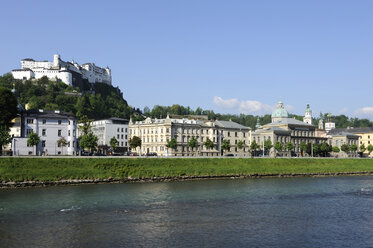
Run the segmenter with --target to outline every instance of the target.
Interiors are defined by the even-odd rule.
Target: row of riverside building
[[[140,137],[142,145],[131,151],[140,154],[156,153],[160,156],[222,156],[222,144],[225,139],[229,144],[229,148],[224,152],[236,156],[249,156],[251,143],[255,140],[261,151],[266,140],[270,140],[273,145],[277,142],[282,143],[284,150],[275,152],[275,156],[301,156],[300,143],[320,144],[324,142],[340,148],[343,144],[367,145],[373,144],[373,128],[325,129],[321,120],[318,127],[312,125],[312,112],[307,105],[304,121],[300,121],[290,117],[280,100],[277,107],[272,113],[272,122],[261,126],[258,121],[255,130],[232,121],[208,120],[206,116],[194,116],[187,118],[173,118],[168,115],[162,119],[152,119],[148,117],[144,121],[135,121],[118,118],[111,118],[92,121],[91,130],[98,138],[98,149],[105,153],[110,147],[110,138],[115,137],[118,142],[116,152],[123,154],[129,151],[129,139],[135,136]],[[77,155],[79,151],[78,140],[80,134],[76,117],[68,113],[60,111],[38,110],[26,110],[19,105],[20,115],[13,120],[13,126],[11,127],[12,143],[8,148],[16,155],[31,155],[35,154],[44,155]],[[27,144],[28,135],[34,131],[40,138],[40,142],[35,148]],[[166,148],[168,143],[173,137],[177,144],[175,149]],[[66,147],[59,145],[57,141],[63,137],[67,141]],[[291,142],[295,147],[290,151],[286,151],[286,142]],[[196,141],[196,147],[189,147],[188,143],[193,137]],[[212,141],[214,147],[206,147],[205,143],[208,139]],[[329,119],[324,125],[333,126]],[[358,152],[347,155],[350,156],[357,156]]]
[[[105,154],[110,148],[110,139],[115,137],[118,142],[115,153],[124,154],[130,151],[129,140],[135,136],[140,137],[142,145],[131,151],[140,154],[156,153],[161,156],[222,156],[223,141],[229,143],[229,148],[223,152],[236,156],[247,156],[251,153],[250,146],[254,140],[258,145],[260,150],[264,150],[264,144],[268,139],[273,144],[279,142],[285,147],[282,151],[271,150],[271,156],[298,156],[303,155],[300,147],[300,143],[315,144],[327,143],[331,146],[336,146],[340,148],[344,144],[361,146],[373,144],[373,128],[358,128],[336,129],[331,114],[326,118],[325,123],[321,119],[317,127],[313,124],[312,111],[307,104],[303,121],[290,118],[281,100],[272,114],[272,122],[261,126],[258,119],[255,130],[232,121],[210,120],[205,116],[191,116],[187,118],[182,118],[168,115],[162,119],[156,119],[147,118],[142,121],[134,121],[114,117],[100,120],[94,120],[91,124],[91,130],[98,138],[98,150]],[[80,134],[76,117],[71,114],[56,110],[31,110],[18,105],[19,116],[13,120],[13,124],[10,133],[13,137],[12,142],[7,148],[13,155],[76,155],[80,152],[78,141]],[[59,55],[54,55],[54,62],[36,61],[32,59],[25,59],[21,61],[22,69],[12,70],[13,78],[25,80],[46,76],[51,79],[61,80],[68,85],[79,86],[83,79],[91,83],[102,83],[111,84],[111,72],[109,68],[104,69],[96,66],[92,63],[86,63],[81,66],[73,61],[69,62],[62,61]],[[35,148],[27,144],[28,135],[34,131],[40,138],[40,142]],[[172,149],[166,146],[171,139],[175,139],[176,147]],[[193,137],[196,141],[196,146],[192,148],[187,144]],[[288,141],[295,147],[289,151],[285,148]],[[205,147],[206,140],[211,140],[213,147]],[[58,141],[63,138],[67,144],[63,147]],[[343,155],[348,156],[357,156],[358,152]],[[365,150],[365,156],[370,155]],[[12,93],[16,94],[14,88]],[[62,77],[65,73],[67,77]]]

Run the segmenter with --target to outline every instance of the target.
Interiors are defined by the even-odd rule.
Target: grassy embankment
[[[156,177],[207,176],[254,175],[252,174],[266,175],[270,174],[333,173],[373,172],[373,160],[365,159],[248,159],[226,158],[222,159],[218,158],[170,158],[166,159],[158,158],[138,158],[134,159],[128,158],[0,158],[0,181],[12,181],[16,182],[29,181],[53,181],[75,179],[122,179],[135,178],[148,179]]]

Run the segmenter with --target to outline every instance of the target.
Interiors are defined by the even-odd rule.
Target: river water
[[[0,247],[373,247],[373,177],[328,177],[324,178],[278,178],[231,180],[212,180],[152,183],[83,185],[75,186],[60,186],[44,188],[6,189],[0,190]]]

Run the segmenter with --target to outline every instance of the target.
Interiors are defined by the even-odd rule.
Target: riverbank
[[[367,159],[266,159],[255,158],[253,159],[243,158],[143,158],[74,158],[14,158],[0,158],[0,187],[16,187],[95,183],[109,183],[132,182],[184,180],[243,178],[273,177],[318,176],[357,175],[373,175],[373,160]]]

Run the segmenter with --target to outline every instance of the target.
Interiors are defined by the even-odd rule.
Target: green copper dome
[[[307,103],[307,107],[305,111],[306,113],[310,113],[313,111],[310,109],[310,105],[308,104]]]
[[[280,100],[277,106],[277,110],[276,108],[272,113],[272,118],[288,118],[289,116],[289,115],[287,111],[283,106],[282,100],[281,102]]]

